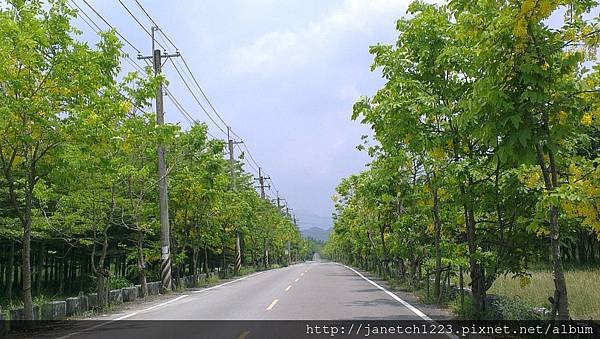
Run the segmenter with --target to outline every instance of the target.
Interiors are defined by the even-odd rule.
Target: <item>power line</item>
[[[96,22],[91,19],[86,12],[80,9],[77,11],[83,15],[78,17],[80,18],[80,19],[98,35],[101,31],[100,27],[98,26]],[[128,55],[126,55],[126,61],[135,68],[137,68],[139,71],[144,72],[144,69],[139,65]],[[75,9],[72,6],[67,3],[67,4],[71,9]]]
[[[83,1],[100,19],[113,30],[114,30],[117,35],[125,42],[135,50],[137,51],[135,52],[141,53],[141,51],[120,33],[116,30],[116,28],[109,23],[93,6],[91,6],[87,0],[83,0]],[[81,9],[75,2],[74,0],[71,0],[72,2],[77,8]]]
[[[90,18],[87,13],[80,8],[74,1],[70,1],[78,8],[77,13],[80,13],[84,16],[77,16],[80,18],[97,34],[103,30],[97,25],[95,21]],[[72,7],[68,2],[67,4],[71,9],[75,9],[76,8]],[[92,23],[94,27],[96,28],[92,27]]]
[[[165,89],[167,96],[179,111],[186,119],[191,124],[199,124],[199,122],[195,119],[193,117],[183,106],[177,99],[170,91],[166,86]],[[213,135],[207,130],[206,133],[212,138],[216,140],[219,139]]]
[[[184,67],[187,72],[186,76],[183,75],[173,60],[169,59],[174,67],[177,73],[196,102],[214,125],[225,135],[229,135],[213,118],[206,109],[190,86],[186,78],[191,79],[205,101],[221,123],[235,136],[242,141],[245,152],[236,143],[236,146],[250,158],[251,162],[245,162],[256,172],[261,172],[256,168],[260,168],[260,166],[253,156],[248,147],[241,137],[233,131],[227,122],[220,115],[208,97],[194,74],[188,64],[185,57],[181,56]],[[159,39],[164,37],[177,51],[179,49],[172,40],[161,28],[139,1],[135,0],[135,2],[145,15],[152,23],[160,33]],[[177,109],[189,119],[197,122],[183,107],[171,93],[168,89],[166,90]],[[118,0],[121,4],[138,24],[143,28],[146,33],[149,33],[137,18],[121,0]],[[271,185],[274,186],[272,179],[270,179]],[[158,44],[164,49],[164,45]]]
[[[258,170],[252,163],[246,161],[245,163],[246,163],[257,175],[259,171]],[[246,154],[247,152],[244,151],[239,144],[236,144],[236,147],[238,147],[239,151],[242,153]]]
[[[102,30],[98,24],[75,2],[72,0],[71,1],[83,16],[79,17],[96,33],[99,34]],[[141,51],[121,34],[96,10],[86,1],[84,0],[87,6],[107,25],[114,30],[117,35],[131,46],[135,50],[139,53]],[[191,123],[198,123],[183,107],[179,101],[174,96],[171,92],[167,90],[170,96],[170,99],[186,120]],[[147,34],[151,35],[143,25],[137,18],[121,0],[117,0],[126,10],[130,15]],[[144,70],[141,66],[136,63],[132,58],[127,55],[126,61],[139,70],[143,72]],[[213,135],[207,131],[208,135],[215,139],[219,139]],[[139,111],[144,111],[138,107],[134,105]],[[159,46],[164,47],[159,42]],[[216,124],[216,123],[212,118],[211,120]],[[205,112],[207,111],[202,107]],[[221,128],[217,124],[217,127]]]
[[[138,0],[135,0],[136,3],[139,7],[144,13],[149,20],[153,23],[156,28],[158,28],[161,33],[162,37],[163,35],[175,49],[178,50],[177,46],[176,46],[170,38],[164,33],[160,27],[153,19],[141,4]]]
[[[245,142],[242,144],[245,149],[246,149],[246,153],[247,153],[251,160],[256,166],[256,167],[260,167],[260,166],[256,161],[252,155],[248,147]],[[234,133],[234,135],[238,136],[239,139],[239,137],[238,135]]]
[[[226,127],[230,127],[220,115],[204,91],[200,85],[194,74],[188,64],[184,56],[181,57],[185,68],[191,77],[192,80],[200,92],[205,101],[207,102],[211,109],[217,117]],[[135,1],[139,8],[143,11],[146,16],[159,30],[161,34],[161,37],[163,37],[177,50],[179,50],[170,37],[164,32],[153,18],[149,14],[139,1],[135,0]],[[121,0],[118,1],[121,2]]]
[[[197,81],[186,60],[183,56],[182,60],[187,70],[191,76],[194,82],[200,91],[202,95],[211,108],[212,110],[217,116],[222,123],[229,127],[228,125],[219,114],[211,102],[208,98],[201,86],[200,86],[198,81]]]
[[[121,0],[118,0],[118,1],[121,5],[129,14],[142,29],[151,37],[152,35],[138,19],[130,10]]]
[[[84,16],[77,16],[98,35],[101,30],[97,23],[92,19],[91,19],[87,13],[77,6],[77,4],[73,2],[78,9],[79,9],[78,13],[80,13]],[[141,112],[144,112],[144,110],[133,102],[133,100],[122,93],[119,92],[119,95],[124,99],[131,103],[134,108]],[[143,72],[143,68],[135,62],[132,58],[127,55],[125,60],[131,65],[139,70]],[[67,4],[71,9],[76,10],[68,2]]]
[[[171,61],[171,62],[180,78],[181,78],[184,84],[197,103],[207,116],[220,131],[226,135],[227,135],[227,132],[222,128],[219,125],[212,117],[204,107],[188,83],[185,79],[183,75],[176,65],[172,60],[168,60]]]
[[[181,105],[179,102],[165,86],[165,91],[168,97],[174,105],[188,122],[191,124],[195,124],[197,122],[196,121]]]

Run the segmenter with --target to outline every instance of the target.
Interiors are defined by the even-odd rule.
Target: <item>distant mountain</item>
[[[327,229],[325,230],[321,228],[317,227],[311,227],[313,228],[303,229],[301,230],[301,234],[306,238],[311,238],[320,241],[325,242],[328,238],[331,229]]]

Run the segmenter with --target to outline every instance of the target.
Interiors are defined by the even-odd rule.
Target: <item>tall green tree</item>
[[[36,186],[52,172],[55,160],[69,138],[65,128],[83,117],[98,99],[107,96],[114,96],[115,78],[119,72],[120,46],[114,34],[104,34],[94,49],[74,39],[76,31],[69,23],[74,14],[62,0],[50,1],[48,10],[38,1],[16,1],[8,1],[7,6],[0,14],[0,57],[3,61],[0,70],[1,87],[0,106],[0,131],[0,160],[3,175],[7,185],[13,211],[20,221],[22,228],[22,261],[21,268],[23,280],[22,290],[26,319],[33,319],[30,249],[33,213],[37,204],[35,194]]]

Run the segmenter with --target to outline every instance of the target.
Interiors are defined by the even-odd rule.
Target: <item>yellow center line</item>
[[[240,334],[237,338],[238,339],[243,339],[247,337],[247,335],[251,332],[249,331],[244,331],[244,332]]]
[[[296,282],[300,281],[299,280],[299,278],[297,278],[293,281]]]
[[[300,276],[303,276],[304,274],[305,273],[301,273]]]
[[[268,306],[266,310],[268,311],[272,309],[278,301],[278,299],[274,299],[272,303]]]
[[[291,289],[292,285],[289,285],[284,291],[286,292]]]

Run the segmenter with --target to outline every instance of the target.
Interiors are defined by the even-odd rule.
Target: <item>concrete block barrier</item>
[[[20,308],[18,309],[10,310],[9,313],[9,317],[11,321],[24,321],[25,319],[25,315],[24,308]],[[33,305],[33,320],[40,320],[39,310],[40,310],[39,306],[35,305]]]
[[[97,307],[98,307],[98,294],[96,293],[91,293],[87,295],[88,309],[93,309]]]
[[[82,312],[80,303],[80,299],[81,298],[77,297],[66,298],[66,316],[70,316],[78,314]]]
[[[122,297],[124,302],[129,302],[134,301],[136,300],[138,295],[138,291],[137,287],[125,287],[127,288],[122,288]]]
[[[85,312],[89,310],[90,309],[88,297],[82,293],[78,296],[79,300],[80,313],[81,312]]]
[[[135,288],[137,288],[137,292],[138,298],[142,298],[143,296],[142,290],[142,286],[140,285],[134,285]]]
[[[148,294],[151,295],[158,295],[160,291],[160,282],[150,282],[152,283],[147,283],[148,290]]]
[[[66,318],[66,301],[54,301],[42,305],[41,312],[41,320],[60,320]]]
[[[121,289],[117,289],[119,290],[113,290],[109,291],[109,302],[112,303],[122,303],[123,301],[123,294]]]

